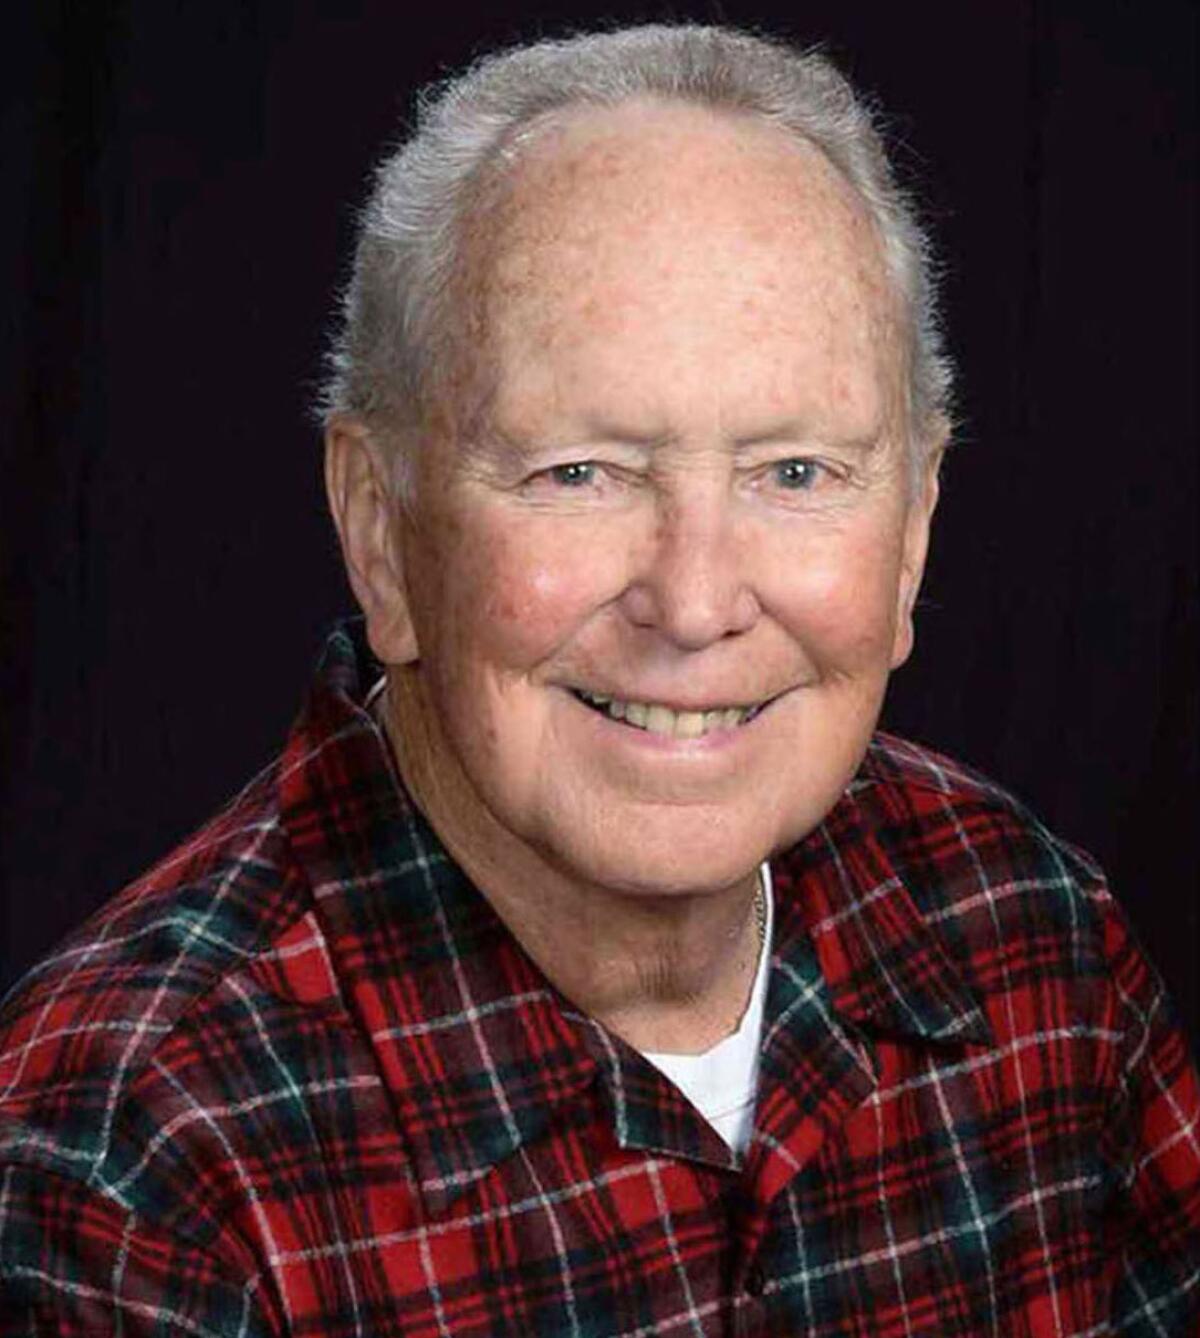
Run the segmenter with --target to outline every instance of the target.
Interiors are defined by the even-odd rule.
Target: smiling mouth
[[[570,692],[582,703],[597,712],[634,728],[658,735],[683,739],[696,739],[717,731],[738,728],[756,717],[768,703],[764,702],[747,707],[732,706],[702,711],[677,711],[662,704],[627,701],[574,688]]]

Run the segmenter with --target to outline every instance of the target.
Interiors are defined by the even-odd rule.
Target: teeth
[[[698,738],[705,732],[705,721],[708,713],[694,712],[679,712],[675,718],[674,735],[678,738]]]
[[[703,711],[676,711],[660,704],[621,701],[604,694],[581,691],[577,694],[591,704],[603,708],[610,717],[657,735],[686,739],[698,738],[714,730],[736,728],[756,716],[760,707],[732,707]]]
[[[646,712],[645,727],[648,732],[661,735],[673,735],[676,713],[663,706],[653,704]],[[627,711],[627,720],[630,715]]]

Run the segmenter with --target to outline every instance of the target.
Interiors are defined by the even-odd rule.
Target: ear
[[[892,670],[900,667],[911,654],[915,638],[913,614],[925,567],[932,520],[939,496],[939,474],[948,436],[948,428],[941,432],[933,447],[926,447],[927,454],[915,492],[909,502],[905,521],[891,663]]]
[[[387,666],[409,663],[419,657],[396,530],[402,519],[390,485],[391,472],[386,450],[365,424],[353,418],[335,419],[325,433],[325,479],[329,505],[340,540],[348,577],[354,594],[366,618],[369,643],[378,659]]]

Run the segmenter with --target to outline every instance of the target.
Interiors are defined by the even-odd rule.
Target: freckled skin
[[[841,178],[818,153],[755,121],[682,106],[631,102],[615,110],[576,112],[530,137],[473,253],[474,364],[462,374],[487,387],[474,430],[424,451],[415,508],[396,523],[397,572],[388,619],[368,617],[376,650],[390,666],[391,721],[408,783],[440,835],[556,984],[635,1042],[686,1049],[715,1041],[740,1011],[754,961],[746,914],[758,862],[809,832],[833,805],[863,756],[891,670],[910,650],[910,611],[923,564],[934,478],[909,501],[896,316],[871,225]],[[603,721],[571,695],[571,687],[694,707],[773,702],[723,748],[649,748],[629,727]],[[794,492],[778,483],[774,466],[797,456],[819,462],[812,488]],[[552,466],[594,461],[587,488],[562,485]]]

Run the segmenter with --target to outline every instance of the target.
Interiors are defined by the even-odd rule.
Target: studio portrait
[[[26,1338],[685,1338],[1185,1338],[1200,1331],[1200,892],[1197,862],[1195,7],[1049,3],[506,7],[417,12],[395,4],[29,5],[15,26],[5,93],[7,321],[0,350],[8,464],[0,493],[3,726],[0,749],[0,1334]]]

